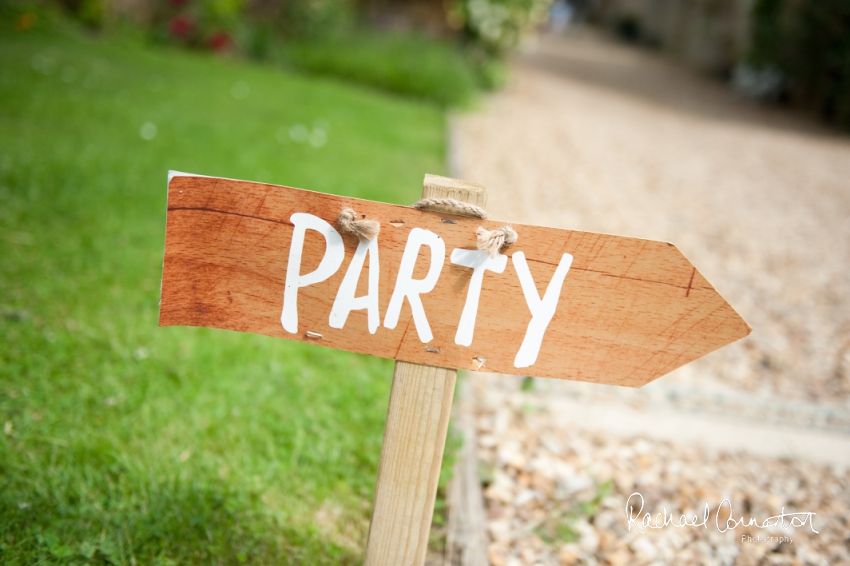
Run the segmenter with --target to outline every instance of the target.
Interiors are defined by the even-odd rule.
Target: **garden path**
[[[453,118],[451,154],[454,176],[487,185],[493,218],[672,241],[754,328],[751,336],[680,369],[639,390],[539,379],[531,392],[519,391],[520,379],[511,376],[475,375],[479,459],[493,471],[485,496],[493,564],[678,563],[755,564],[770,552],[772,563],[850,563],[845,519],[850,509],[850,140],[802,116],[739,99],[723,83],[677,66],[657,54],[613,43],[587,30],[564,37],[544,37],[514,61],[509,87],[487,99],[479,110]],[[745,543],[731,534],[669,527],[639,538],[622,517],[625,500],[636,490],[646,495],[648,508],[666,506],[673,512],[718,505],[724,496],[754,517],[769,517],[783,508],[817,512],[818,535],[797,530],[792,545]],[[573,511],[584,501],[584,517]]]

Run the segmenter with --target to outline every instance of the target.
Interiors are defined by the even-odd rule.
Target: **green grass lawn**
[[[169,169],[270,182],[399,203],[416,201],[424,172],[443,172],[444,116],[437,108],[327,80],[313,79],[198,54],[149,50],[138,45],[45,31],[17,33],[3,20],[0,49],[0,564],[344,564],[360,562],[369,517],[390,384],[392,362],[257,336],[193,328],[157,328],[157,307],[164,235],[166,174]]]

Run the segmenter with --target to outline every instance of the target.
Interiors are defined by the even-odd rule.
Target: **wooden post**
[[[441,464],[447,433],[456,379],[456,370],[396,361],[366,552],[365,566],[416,566],[424,563],[428,542]],[[425,175],[422,198],[449,198],[474,204],[483,208],[487,205],[484,186],[432,175]]]

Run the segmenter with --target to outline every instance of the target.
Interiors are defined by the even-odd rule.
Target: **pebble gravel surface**
[[[626,566],[631,564],[716,565],[834,565],[850,563],[850,472],[842,467],[718,452],[645,437],[617,438],[566,423],[546,407],[544,394],[520,391],[518,380],[496,376],[476,379],[478,457],[484,481],[490,563],[496,566],[516,566],[541,564]],[[769,520],[783,513],[800,513],[783,519]],[[648,512],[651,520],[649,527],[642,522]],[[766,529],[748,525],[753,519]]]
[[[479,457],[485,489],[491,562],[496,565],[575,564],[850,564],[850,476],[842,466],[759,456],[742,452],[708,451],[690,442],[600,433],[561,419],[543,400],[559,395],[588,402],[706,414],[718,419],[747,419],[760,425],[813,430],[846,438],[850,431],[850,140],[805,118],[735,98],[725,85],[672,64],[655,53],[624,47],[587,31],[566,37],[543,37],[514,63],[509,87],[486,100],[480,110],[453,117],[452,146],[456,176],[487,185],[492,216],[497,219],[663,240],[675,243],[755,330],[749,337],[682,368],[638,391],[555,381],[556,386],[521,391],[521,376],[475,376]],[[763,520],[784,512],[815,513],[812,524],[788,530],[739,527],[721,533],[711,521],[707,528],[667,526],[641,533],[626,520],[625,503],[634,491],[642,494],[648,511],[694,515],[708,504],[714,518],[722,500],[729,499],[735,514]]]

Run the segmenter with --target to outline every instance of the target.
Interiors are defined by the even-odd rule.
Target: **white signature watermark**
[[[650,513],[643,513],[644,499],[640,493],[635,492],[627,499],[625,508],[628,528],[630,532],[633,525],[640,533],[645,533],[645,529],[661,529],[669,526],[676,527],[702,527],[707,529],[711,516],[711,512],[708,502],[705,503],[702,518],[695,514],[691,516],[683,514],[677,518],[673,515],[668,514],[666,507],[654,516]],[[740,526],[763,529],[781,527],[785,529],[802,527],[808,524],[812,532],[819,534],[814,528],[812,520],[816,513],[810,512],[804,512],[786,513],[783,506],[780,514],[767,518],[760,522],[755,518],[736,518],[733,512],[732,504],[729,499],[723,499],[717,509],[714,518],[714,524],[718,531],[722,533]],[[748,535],[742,535],[742,541],[755,542],[772,542],[765,539],[789,539],[778,542],[791,542],[790,537],[751,537],[747,540]],[[724,522],[721,518],[722,510],[728,510],[728,516]],[[635,512],[634,498],[639,499],[639,509]]]
[[[793,543],[793,538],[788,536],[752,536],[744,534],[745,535],[741,535],[741,542],[759,542],[775,544],[778,543],[786,543],[790,544]]]

